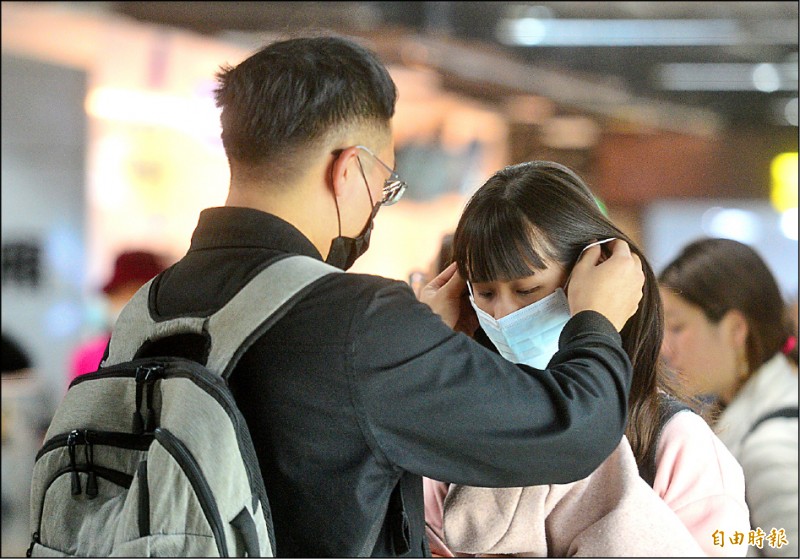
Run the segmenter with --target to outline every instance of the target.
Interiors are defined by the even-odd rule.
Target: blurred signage
[[[2,285],[12,284],[36,288],[41,284],[41,256],[42,252],[40,243],[33,241],[15,241],[2,243]]]

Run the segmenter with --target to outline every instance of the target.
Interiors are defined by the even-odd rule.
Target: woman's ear
[[[360,178],[358,167],[359,163],[358,158],[358,148],[354,146],[341,151],[332,163],[331,176],[331,187],[335,196],[339,198],[347,195],[351,184],[356,177]]]
[[[736,309],[731,309],[725,314],[720,322],[726,337],[736,348],[746,348],[746,343],[749,331],[749,325],[747,319],[743,313]]]

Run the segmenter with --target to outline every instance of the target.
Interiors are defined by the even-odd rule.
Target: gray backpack
[[[32,541],[27,556],[202,556],[275,556],[275,548],[269,503],[250,434],[226,383],[243,353],[325,274],[342,271],[306,256],[289,256],[272,261],[220,310],[209,317],[186,316],[162,321],[152,318],[148,303],[152,281],[141,288],[125,308],[115,325],[107,355],[98,371],[77,377],[71,384],[50,425],[34,465],[31,498]],[[205,364],[160,350],[185,342],[186,338],[205,340]]]

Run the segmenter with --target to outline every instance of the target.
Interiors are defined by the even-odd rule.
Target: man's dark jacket
[[[623,434],[632,369],[617,332],[605,317],[589,310],[578,314],[567,323],[561,335],[560,349],[545,372],[513,364],[463,334],[452,331],[400,281],[365,274],[345,273],[325,276],[242,357],[229,382],[250,430],[271,504],[278,556],[347,557],[360,553],[373,526],[382,525],[372,556],[430,556],[425,537],[421,476],[473,486],[519,486],[570,482],[586,476],[614,450]],[[271,259],[286,252],[321,258],[319,252],[296,228],[275,216],[252,209],[225,207],[203,210],[186,256],[156,279],[155,313],[160,317],[215,312]]]

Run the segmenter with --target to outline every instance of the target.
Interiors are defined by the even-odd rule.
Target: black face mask
[[[355,238],[345,237],[341,235],[341,218],[338,205],[338,201],[334,198],[336,205],[339,235],[333,239],[325,262],[346,271],[350,268],[359,257],[366,252],[369,246],[370,238],[374,223],[374,219],[381,205],[381,201],[374,205],[367,179],[360,161],[357,159],[360,172],[366,187],[372,209],[371,213],[364,227],[359,235]],[[333,180],[332,172],[331,170],[331,180]]]
[[[345,237],[340,235],[332,240],[328,255],[325,261],[330,264],[343,270],[349,269],[360,256],[365,253],[369,246],[370,238],[374,223],[374,218],[380,208],[381,204],[379,203],[374,206],[370,216],[362,232],[356,238]]]

